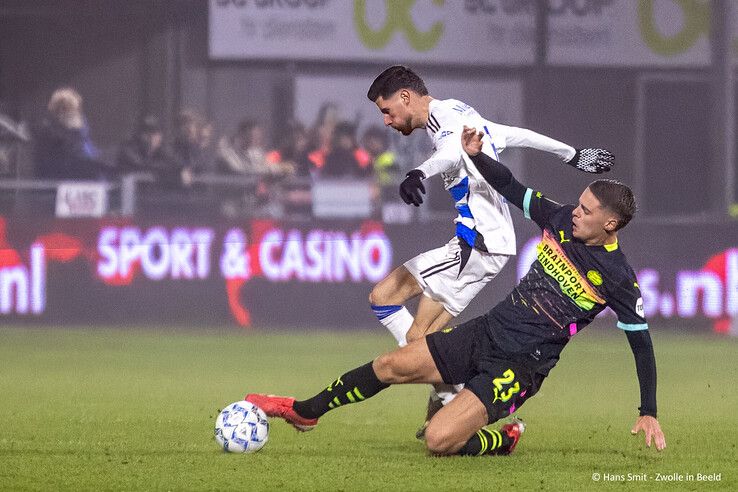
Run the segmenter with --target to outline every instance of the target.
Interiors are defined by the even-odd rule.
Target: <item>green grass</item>
[[[272,420],[269,444],[256,455],[228,455],[220,451],[211,436],[217,409],[252,391],[310,396],[345,371],[362,364],[393,345],[383,332],[254,333],[173,331],[60,330],[0,328],[0,490],[402,490],[573,490],[628,489],[688,490],[723,489],[738,490],[736,410],[738,406],[738,344],[735,339],[671,334],[661,331],[653,334],[659,369],[659,410],[668,448],[661,453],[645,448],[642,437],[631,437],[629,430],[635,420],[638,394],[633,361],[624,336],[614,330],[592,329],[574,339],[538,395],[519,410],[529,427],[515,453],[509,457],[431,458],[413,436],[423,414],[428,389],[420,386],[390,388],[367,402],[336,410],[323,417],[316,431],[299,435],[281,421]],[[691,482],[655,483],[656,474],[722,473],[719,483]],[[592,473],[620,475],[643,473],[650,475],[648,482],[593,482]]]

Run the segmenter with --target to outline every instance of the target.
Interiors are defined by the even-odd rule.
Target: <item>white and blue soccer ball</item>
[[[235,453],[252,453],[261,449],[268,442],[269,426],[266,414],[257,406],[247,401],[237,401],[224,408],[217,417],[215,425],[215,440],[225,451]]]

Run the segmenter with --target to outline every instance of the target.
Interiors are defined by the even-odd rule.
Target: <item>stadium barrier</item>
[[[101,217],[106,215],[129,216],[140,214],[148,216],[166,216],[173,212],[176,216],[186,211],[202,216],[223,214],[222,206],[224,201],[230,198],[256,197],[256,189],[260,181],[259,177],[253,176],[207,173],[193,175],[191,187],[183,187],[159,182],[151,172],[126,173],[116,181],[86,181],[19,179],[0,179],[0,214],[8,215],[74,217]],[[287,189],[311,189],[312,179],[304,177],[289,177],[282,182]],[[236,211],[235,215],[250,216],[258,209],[254,199]]]

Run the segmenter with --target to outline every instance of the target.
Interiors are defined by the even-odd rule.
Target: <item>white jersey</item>
[[[473,248],[495,254],[512,255],[516,254],[515,235],[507,203],[484,179],[463,150],[461,143],[461,134],[464,125],[485,132],[482,151],[495,158],[507,147],[529,147],[555,154],[565,161],[574,157],[576,150],[570,146],[526,129],[500,125],[482,118],[474,108],[460,101],[452,99],[442,100],[433,99],[429,104],[429,116],[426,129],[433,142],[434,154],[417,168],[428,178],[440,173],[446,190],[452,195],[458,214],[455,220],[457,236]]]

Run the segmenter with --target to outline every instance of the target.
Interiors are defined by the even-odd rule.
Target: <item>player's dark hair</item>
[[[602,206],[607,208],[618,215],[619,220],[616,231],[626,226],[637,211],[637,207],[634,195],[631,189],[626,185],[614,179],[600,179],[591,183],[588,188],[598,200]]]
[[[387,98],[399,90],[404,89],[408,89],[422,96],[427,95],[428,91],[422,79],[413,71],[407,67],[399,65],[395,65],[384,70],[372,83],[366,95],[370,101],[375,102],[380,97]]]

